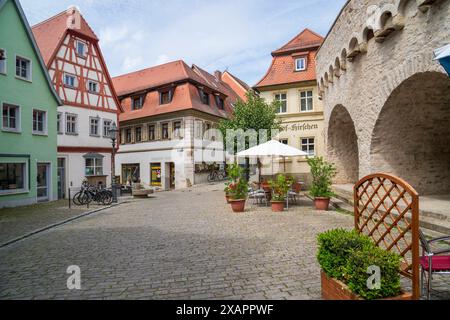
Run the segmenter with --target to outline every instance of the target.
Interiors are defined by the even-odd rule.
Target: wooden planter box
[[[132,196],[135,198],[148,198],[148,196],[154,193],[154,190],[150,189],[142,189],[136,190],[138,189],[133,189],[132,192]]]
[[[351,292],[347,285],[340,281],[336,279],[330,277],[325,274],[325,272],[321,271],[321,276],[322,298],[325,300],[365,300],[358,295]],[[412,293],[404,293],[396,297],[380,299],[381,300],[412,300]]]

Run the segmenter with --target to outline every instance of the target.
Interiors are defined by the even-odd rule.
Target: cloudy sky
[[[255,84],[265,73],[271,62],[270,52],[282,46],[302,30],[307,27],[323,35],[327,33],[345,0],[163,0],[20,0],[29,21],[33,25],[54,15],[73,5],[77,5],[100,39],[100,44],[110,72],[114,76],[182,58],[188,64],[194,63],[210,71],[227,69],[251,85]]]

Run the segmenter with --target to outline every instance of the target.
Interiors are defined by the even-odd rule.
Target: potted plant
[[[231,190],[230,186],[231,182],[227,182],[226,181],[224,190],[225,194],[226,201],[229,205],[230,201],[230,198]]]
[[[229,177],[229,181],[227,186],[229,194],[229,202],[231,205],[233,212],[244,212],[248,191],[249,186],[247,181],[243,177],[244,172],[242,168],[237,164],[233,164],[228,167]]]
[[[337,229],[323,233],[318,236],[319,249],[317,257],[322,270],[321,271],[322,298],[328,300],[368,300],[377,299],[400,300],[411,300],[412,294],[402,292],[400,282],[400,273],[401,257],[394,253],[382,249],[375,245],[369,237],[359,234],[355,231],[348,231],[341,229]],[[380,278],[369,279],[374,271],[373,267],[378,268]]]
[[[314,199],[316,209],[324,211],[328,210],[331,198],[334,194],[331,188],[332,184],[332,179],[336,174],[336,167],[332,164],[327,162],[321,157],[315,157],[313,158],[308,158],[307,161],[309,166],[310,166],[312,178],[312,182],[310,190],[310,194]]]
[[[273,212],[280,212],[284,211],[285,204],[288,192],[293,182],[284,175],[278,175],[276,180],[269,181],[269,184],[272,190],[272,195],[271,204]]]

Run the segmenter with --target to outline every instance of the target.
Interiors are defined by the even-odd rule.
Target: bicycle
[[[207,179],[208,179],[208,182],[221,181],[223,181],[226,177],[226,172],[224,171],[214,170],[210,172]]]
[[[93,201],[98,204],[109,205],[113,202],[113,195],[112,191],[105,189],[100,189],[100,188],[88,185],[86,182],[83,182],[81,189],[78,193],[74,195],[73,200],[74,204],[80,206],[89,204]]]

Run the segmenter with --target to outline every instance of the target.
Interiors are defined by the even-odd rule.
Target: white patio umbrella
[[[240,157],[265,157],[269,156],[272,157],[272,176],[273,174],[273,156],[279,156],[284,158],[288,157],[307,156],[309,155],[307,153],[295,148],[275,140],[270,141],[259,145],[238,153],[237,156]]]

